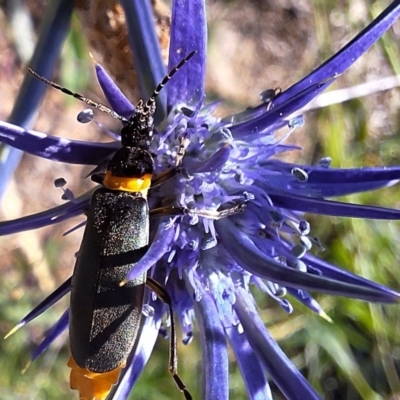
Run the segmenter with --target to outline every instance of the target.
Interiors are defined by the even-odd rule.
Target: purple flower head
[[[145,273],[165,286],[172,300],[173,308],[183,334],[183,343],[188,344],[194,335],[194,324],[197,319],[202,350],[202,399],[225,399],[229,397],[228,344],[233,349],[249,398],[272,399],[267,376],[271,378],[287,399],[318,399],[319,395],[280,349],[261,320],[250,288],[255,287],[272,298],[289,314],[293,309],[288,294],[319,315],[330,319],[309,292],[323,293],[374,302],[398,303],[400,293],[330,265],[311,253],[322,246],[311,234],[311,227],[303,213],[360,218],[400,220],[399,210],[334,201],[330,198],[392,185],[399,180],[400,167],[351,169],[332,169],[327,158],[314,165],[303,165],[279,161],[275,156],[293,149],[284,140],[304,122],[301,115],[293,116],[342,74],[391,27],[400,14],[400,4],[396,1],[340,51],[303,79],[284,91],[265,91],[261,105],[221,119],[212,115],[218,103],[206,103],[204,81],[206,62],[206,27],[205,4],[200,0],[174,0],[173,4],[169,64],[170,69],[191,52],[196,51],[195,56],[174,75],[165,88],[165,118],[158,123],[149,149],[154,156],[155,172],[159,174],[178,163],[181,143],[187,144],[182,163],[174,177],[150,190],[148,198],[150,209],[172,207],[185,209],[185,215],[157,215],[151,218],[151,242],[146,253],[126,277],[127,282]],[[2,122],[0,126],[0,140],[14,147],[51,160],[103,167],[120,145],[118,141],[108,144],[90,143],[57,138]],[[150,295],[143,310],[143,330],[119,381],[107,399],[126,399],[150,356],[167,309],[158,299]],[[87,209],[90,193],[37,215],[0,223],[0,233],[4,235],[52,224],[77,215]],[[118,114],[128,119],[135,108],[116,86],[102,67],[96,65],[98,80],[111,107]],[[69,279],[20,322],[19,328],[35,318],[69,290]],[[35,359],[68,326],[68,312],[60,319],[34,354]],[[285,131],[283,138],[277,140],[275,133],[279,128]]]

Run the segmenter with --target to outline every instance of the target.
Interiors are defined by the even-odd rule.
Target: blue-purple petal
[[[129,273],[126,278],[128,280],[132,280],[145,273],[159,261],[164,255],[168,250],[173,240],[175,233],[175,229],[172,227],[167,227],[165,223],[161,223],[158,228],[156,232],[155,236],[149,248],[144,256],[136,263],[134,267]]]
[[[189,277],[185,275],[186,286],[193,298],[197,297],[194,306],[196,317],[198,321],[199,333],[202,351],[202,393],[201,398],[205,400],[213,400],[217,399],[222,400],[229,399],[229,381],[228,356],[226,338],[215,303],[212,297],[200,281],[196,279],[196,287],[192,289]]]
[[[130,46],[132,50],[135,69],[140,87],[142,98],[147,100],[165,75],[165,66],[161,55],[158,38],[155,30],[153,13],[150,2],[146,1],[128,0],[121,0],[121,4],[124,9],[128,28],[128,38]],[[166,102],[167,97],[165,92],[161,91],[156,100],[157,107],[155,117],[156,123],[161,121],[165,118]]]
[[[206,62],[207,36],[207,24],[205,10],[205,2],[201,0],[174,0],[172,6],[171,35],[170,50],[168,68],[170,69],[173,67],[193,50],[197,52],[193,58],[177,74],[177,78],[174,77],[168,84],[168,109],[182,105],[195,106],[203,98],[204,90],[204,82]]]
[[[295,289],[288,287],[287,286],[287,290],[290,295],[294,297],[304,305],[312,311],[320,315],[324,312],[322,308],[318,303],[308,292],[301,289]]]
[[[349,272],[341,269],[311,254],[306,254],[302,260],[312,267],[316,269],[320,273],[329,278],[361,286],[369,287],[374,288],[387,293],[394,296],[398,296],[398,292],[392,289],[385,286],[356,275]]]
[[[17,325],[18,329],[24,326],[28,323],[36,318],[44,312],[50,307],[57,302],[69,292],[71,287],[71,277],[68,279],[55,290],[41,302],[30,312],[23,318],[21,320]],[[15,331],[15,328],[12,330]]]
[[[270,162],[260,163],[260,166],[265,168],[269,171],[275,171],[289,175],[294,168],[300,168],[307,173],[308,179],[306,182],[301,182],[295,181],[290,185],[294,190],[310,189],[315,191],[321,196],[326,197],[341,196],[349,194],[362,192],[396,184],[400,179],[400,166],[384,167],[367,167],[350,169],[330,168],[325,168],[317,166],[306,166],[298,164],[293,164],[281,162],[277,160],[271,160]]]
[[[72,201],[69,201],[61,205],[39,213],[13,220],[0,222],[0,236],[16,233],[33,229],[37,229],[46,226],[52,225],[63,221],[82,214],[88,207],[90,198],[93,192],[94,191],[90,191]]]
[[[261,132],[265,129],[269,129],[276,124],[278,120],[282,120],[308,103],[331,84],[344,72],[388,30],[400,15],[400,4],[394,2],[366,28],[342,49],[318,68],[314,71],[282,93],[274,99],[273,108],[268,111],[266,105],[262,104],[253,110],[253,114],[258,113],[258,110],[265,108],[265,113],[245,122],[232,126],[231,131],[235,137],[242,136],[248,131],[253,133],[257,132]]]
[[[51,160],[73,164],[92,165],[97,165],[110,157],[120,146],[119,142],[102,143],[79,141],[47,135],[38,131],[30,130],[26,130],[23,128],[6,122],[0,121],[0,142],[4,143],[28,153],[37,156]]]
[[[242,377],[244,381],[249,399],[256,400],[272,400],[272,396],[269,385],[262,366],[256,354],[251,347],[246,336],[246,332],[238,333],[238,326],[232,326],[225,329],[226,334],[229,339],[231,347],[234,353],[241,372]]]
[[[237,293],[237,299],[234,307],[253,350],[261,361],[274,382],[288,400],[315,400],[320,399],[320,397],[278,346],[265,327],[255,308],[253,300],[250,294],[242,288],[238,288]]]
[[[308,86],[302,91],[295,94],[293,96],[287,97],[286,101],[281,102],[272,109],[268,111],[266,106],[264,105],[266,112],[257,117],[251,119],[247,121],[234,125],[230,129],[233,136],[237,139],[259,134],[267,135],[288,123],[283,120],[305,105],[332,83],[335,77],[331,77],[331,78]]]
[[[249,272],[264,279],[289,287],[354,298],[374,302],[386,302],[391,303],[399,301],[400,294],[396,293],[389,293],[378,288],[366,287],[363,285],[352,284],[338,280],[299,271],[281,264],[270,258],[259,250],[246,234],[244,233],[229,220],[217,220],[215,224],[218,235],[224,244],[232,258],[243,268]]]
[[[106,71],[100,64],[96,63],[95,68],[97,78],[100,86],[104,94],[112,109],[120,115],[128,119],[131,117],[134,111],[134,107],[130,101],[126,97],[122,92],[120,88],[115,84],[113,80]]]
[[[391,209],[382,207],[348,203],[314,198],[300,195],[296,193],[280,192],[276,191],[275,193],[269,191],[268,194],[275,206],[296,211],[318,214],[345,217],[374,219],[391,220],[396,220],[400,219],[400,210]]]
[[[49,76],[54,66],[68,31],[73,5],[70,0],[56,0],[49,3],[44,16],[40,30],[40,34],[32,58],[29,63],[30,67],[41,75]],[[29,128],[32,124],[35,117],[35,113],[47,89],[46,85],[31,76],[27,74],[23,81],[17,98],[10,116],[8,119],[11,123],[17,124],[25,128]],[[12,148],[6,149],[4,145],[0,145],[0,151],[2,155],[0,162],[0,198],[2,197],[8,182],[19,162],[22,154],[18,149]]]
[[[46,351],[51,344],[68,328],[69,314],[69,309],[67,309],[60,318],[46,334],[46,336],[32,354],[31,359],[33,361],[45,351]]]
[[[213,172],[218,170],[222,168],[226,164],[229,159],[232,148],[229,144],[228,146],[224,146],[211,156],[211,157],[204,161],[195,163],[193,162],[188,165],[183,161],[183,167],[187,167],[192,173],[196,173]]]
[[[329,79],[343,73],[364,53],[393,25],[400,15],[400,5],[399,1],[394,1],[371,23],[352,40],[338,52],[319,67],[304,78],[279,95],[274,102],[275,108],[289,99],[301,92],[313,84]],[[315,92],[315,96],[326,88],[324,87]]]

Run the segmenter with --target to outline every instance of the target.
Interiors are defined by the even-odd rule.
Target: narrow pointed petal
[[[8,338],[12,334],[18,329],[24,326],[31,321],[40,315],[63,297],[70,291],[71,285],[71,277],[70,277],[54,291],[48,296],[38,305],[30,312],[23,318],[21,320],[4,338],[4,339]]]
[[[264,108],[266,112],[259,116],[245,122],[232,126],[231,130],[234,136],[243,135],[247,131],[256,132],[260,132],[267,128],[275,130],[278,122],[287,117],[307,104],[331,84],[344,72],[390,28],[400,15],[400,5],[397,1],[392,4],[366,28],[349,43],[336,54],[314,71],[275,98],[273,102],[273,108],[267,112],[265,104],[262,104],[253,110],[253,114]]]
[[[237,361],[244,381],[249,399],[256,400],[272,400],[272,396],[269,385],[261,364],[256,354],[251,347],[247,339],[245,332],[239,333],[238,331],[238,327],[233,326],[225,329],[225,331],[229,339],[231,347],[234,352]]]
[[[294,182],[289,185],[294,189],[300,191],[304,188],[307,190],[311,189],[317,191],[321,196],[326,197],[341,196],[349,194],[356,193],[393,185],[399,182],[400,178],[400,166],[386,167],[369,167],[351,169],[329,168],[325,168],[317,166],[307,166],[296,164],[284,163],[277,160],[272,160],[269,162],[259,164],[270,171],[275,171],[289,175],[294,168],[301,168],[307,173],[308,177],[307,182]]]
[[[165,67],[162,58],[159,45],[158,38],[155,31],[153,15],[150,2],[146,1],[128,0],[120,0],[125,13],[128,30],[128,38],[130,46],[132,50],[135,69],[137,74],[141,92],[143,99],[148,99],[156,87],[161,81],[165,75]],[[166,101],[167,97],[165,92],[161,91],[156,100],[157,105],[155,118],[157,123],[165,119]]]
[[[131,117],[134,111],[134,107],[130,101],[126,97],[122,92],[120,88],[116,85],[112,79],[106,71],[100,64],[96,63],[95,68],[97,78],[100,86],[104,94],[112,109],[120,115],[128,119]]]
[[[169,249],[173,240],[175,233],[175,229],[172,227],[167,227],[165,223],[161,223],[158,228],[154,238],[149,248],[144,256],[136,263],[134,267],[129,273],[126,278],[126,281],[132,280],[145,273],[159,261]]]
[[[253,350],[261,360],[268,373],[284,395],[289,400],[315,400],[320,399],[320,397],[287,357],[279,347],[266,329],[255,308],[254,303],[248,292],[241,288],[238,288],[237,299],[234,307]]]
[[[43,19],[37,44],[33,55],[28,65],[40,74],[45,76],[49,76],[59,55],[61,48],[67,34],[73,9],[73,4],[68,0],[54,0],[47,5]],[[26,73],[11,114],[8,120],[13,124],[17,124],[25,128],[29,128],[34,120],[36,111],[47,89],[46,85]],[[22,154],[18,149],[0,144],[0,198],[2,197],[9,180],[18,164]]]
[[[352,40],[338,52],[319,67],[293,86],[286,90],[274,100],[274,105],[278,106],[283,103],[288,99],[309,87],[310,84],[317,83],[333,77],[338,76],[344,72],[363,54],[386,32],[400,16],[400,1],[394,1],[371,23]],[[324,87],[319,90],[317,90],[314,97],[326,88]]]
[[[32,354],[31,359],[33,361],[38,357],[45,351],[46,351],[51,344],[68,328],[69,314],[69,309],[67,309],[60,318],[46,334],[46,336]]]
[[[74,164],[89,165],[97,165],[111,156],[120,146],[120,142],[102,143],[90,142],[71,140],[44,134],[40,132],[32,130],[26,130],[18,126],[5,122],[0,121],[0,142],[4,143],[33,155],[56,161]]]
[[[187,274],[185,277],[186,285],[193,298],[196,298],[194,305],[196,315],[198,322],[199,332],[202,351],[202,394],[201,398],[205,400],[213,400],[218,399],[220,400],[229,399],[229,381],[228,358],[227,345],[225,335],[215,303],[211,296],[197,278],[196,288],[192,288]]]
[[[228,162],[232,149],[233,148],[229,145],[221,148],[208,159],[201,162],[193,163],[193,161],[190,165],[186,165],[184,161],[183,165],[185,167],[187,167],[194,173],[212,172],[217,171],[222,168]]]
[[[389,295],[398,296],[398,292],[390,288],[356,275],[349,272],[341,269],[333,265],[310,254],[306,254],[303,258],[303,261],[322,273],[325,276],[329,278],[338,280],[359,286],[363,286],[377,289],[384,292],[388,293]]]
[[[34,53],[29,63],[29,67],[39,74],[48,77],[52,71],[59,55],[60,51],[69,29],[73,6],[69,0],[53,0],[46,8],[37,44],[36,44]],[[48,88],[49,87],[27,73],[24,78],[21,88],[9,119],[10,122],[25,127],[30,126],[35,113],[42,99]]]
[[[262,133],[264,135],[270,134],[289,122],[284,120],[306,104],[329,85],[333,82],[334,78],[332,76],[330,79],[307,86],[304,90],[294,94],[294,95],[286,98],[286,101],[281,102],[272,109],[267,112],[265,105],[261,106],[265,108],[265,112],[259,116],[233,126],[229,128],[236,139],[243,138],[252,134]]]
[[[289,301],[289,300],[278,295],[277,294],[276,290],[271,290],[271,285],[270,285],[263,280],[258,277],[252,274],[251,279],[251,283],[255,284],[258,288],[264,292],[271,298],[279,304],[280,306],[286,313],[291,314],[293,311],[293,307]],[[278,290],[278,294],[282,294],[279,292]]]
[[[73,201],[66,202],[66,203],[51,209],[39,213],[9,221],[0,222],[0,236],[11,234],[38,228],[55,224],[70,218],[83,214],[88,207],[90,198],[94,190],[92,190],[77,198]]]
[[[182,105],[194,107],[203,97],[206,60],[207,32],[207,25],[205,11],[205,2],[202,0],[173,0],[172,13],[171,36],[169,60],[168,66],[169,70],[193,50],[197,52],[195,56],[177,73],[178,77],[171,80],[168,84],[168,109]]]
[[[288,286],[287,290],[290,295],[294,297],[312,311],[314,312],[326,320],[331,323],[333,322],[331,318],[326,314],[322,308],[314,298],[307,292],[303,290],[290,288]]]
[[[399,301],[400,294],[396,293],[388,293],[377,288],[373,288],[347,283],[340,280],[331,279],[293,269],[275,261],[267,256],[259,250],[246,234],[239,229],[231,222],[226,219],[218,221],[215,225],[218,235],[224,243],[233,259],[243,268],[252,274],[279,284],[293,288],[302,289],[363,300],[374,302],[386,302],[390,303]]]
[[[398,183],[398,180],[394,180],[384,181],[385,180],[378,181],[356,182],[352,183],[348,182],[338,183],[329,183],[329,180],[325,181],[325,183],[315,183],[314,180],[307,185],[312,189],[317,190],[321,196],[326,197],[336,197],[365,192],[370,191],[384,187],[388,187]]]
[[[345,217],[374,219],[391,220],[400,220],[400,210],[391,209],[377,206],[369,206],[358,204],[345,203],[334,201],[301,196],[297,194],[281,193],[274,193],[268,192],[269,195],[275,206],[292,210],[317,214]]]

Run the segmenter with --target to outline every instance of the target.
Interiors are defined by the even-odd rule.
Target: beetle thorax
[[[146,150],[140,147],[121,147],[114,155],[108,164],[107,171],[110,171],[112,176],[135,178],[140,178],[148,174],[152,175],[154,167],[154,162],[150,153]]]
[[[147,195],[147,191],[150,186],[154,167],[153,159],[148,151],[139,147],[121,147],[114,155],[108,165],[105,177],[103,181],[103,185],[111,189],[133,192],[141,192],[145,195]]]

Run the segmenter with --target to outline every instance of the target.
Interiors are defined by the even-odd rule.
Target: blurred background
[[[283,0],[209,0],[207,4],[209,27],[209,52],[207,78],[207,100],[225,99],[217,113],[221,116],[258,104],[261,91],[270,88],[287,88],[336,52],[388,5],[388,1]],[[400,354],[399,339],[400,307],[377,305],[329,296],[315,296],[335,323],[330,323],[311,313],[294,300],[295,311],[288,316],[269,297],[258,295],[260,312],[271,333],[296,366],[326,399],[400,399],[399,360]],[[312,164],[325,155],[333,158],[332,166],[343,168],[400,164],[400,90],[394,89],[306,113],[306,124],[289,138],[288,143],[300,145],[304,150],[285,155],[287,160]],[[63,233],[83,221],[83,217],[54,226],[0,238],[0,336],[4,336],[18,321],[71,274],[83,229],[64,237]],[[110,0],[76,1],[77,10],[52,80],[95,100],[104,101],[97,85],[89,52],[112,74],[127,96],[134,102],[139,98],[129,52],[124,37],[123,13],[116,2]],[[21,375],[34,349],[68,305],[68,296],[43,315],[5,341],[0,340],[0,400],[21,400],[76,399],[77,395],[69,390],[69,369],[65,366],[69,354],[66,334]],[[326,250],[317,255],[350,271],[400,290],[399,259],[400,222],[362,220],[306,215],[312,226],[312,236],[318,236]],[[2,0],[0,4],[0,120],[8,119],[36,41],[45,6],[49,0]],[[1,203],[1,220],[8,220],[42,211],[61,204],[62,191],[54,187],[54,179],[63,177],[76,196],[94,185],[84,177],[91,169],[62,164],[24,155]],[[84,108],[81,103],[54,90],[49,90],[41,106],[33,129],[67,138],[109,141],[108,137],[93,124],[83,125],[76,122],[76,114]],[[400,24],[398,23],[329,90],[349,87],[400,73]],[[160,338],[150,361],[131,396],[136,399],[176,399],[180,395],[168,373],[167,364],[168,342]],[[180,374],[196,399],[200,399],[200,349],[195,339],[189,346],[179,345]],[[395,187],[339,199],[350,202],[400,208],[400,189]],[[169,4],[153,0],[158,33],[165,58],[168,53]],[[233,356],[231,356],[231,399],[246,399],[246,394]],[[118,123],[96,113],[96,118],[112,129],[118,129]],[[282,398],[278,390],[272,386],[277,400]]]

